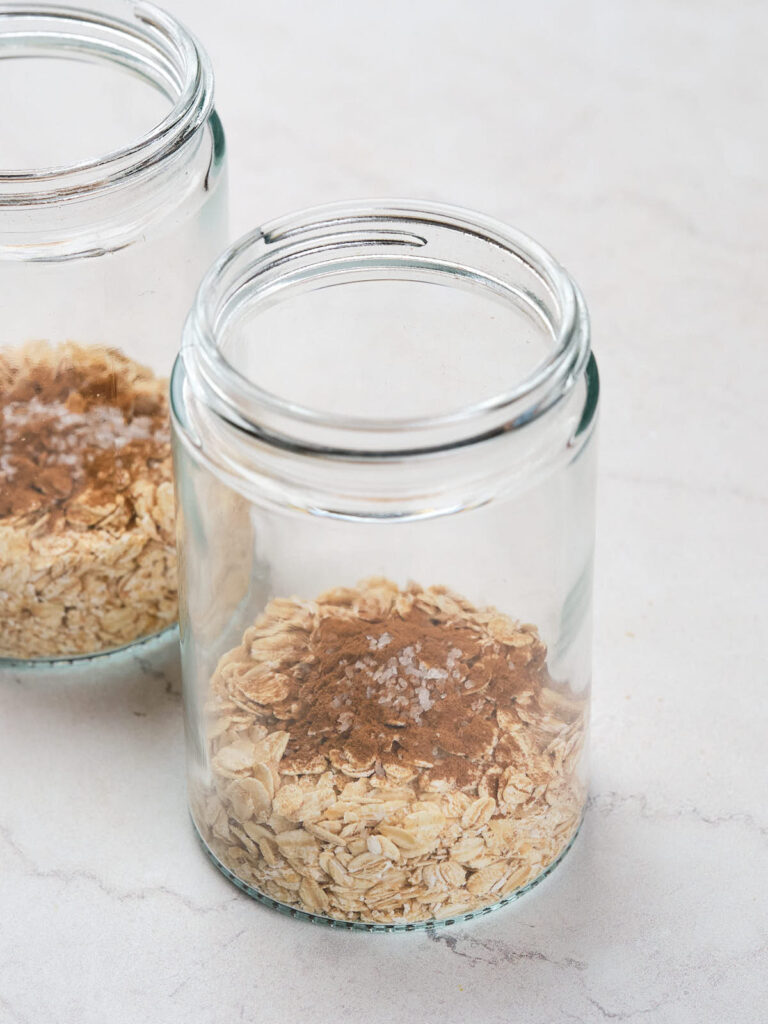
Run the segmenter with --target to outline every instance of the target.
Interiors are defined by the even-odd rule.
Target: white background
[[[765,46],[768,10],[761,2],[648,2],[263,2],[180,0],[171,7],[205,42],[216,66],[218,107],[227,130],[234,234],[301,206],[335,199],[395,195],[452,201],[507,220],[546,244],[580,282],[590,307],[603,386],[597,570],[593,779],[590,812],[575,848],[555,875],[512,909],[435,936],[366,936],[333,932],[286,920],[244,898],[209,866],[195,844],[185,813],[178,673],[173,656],[60,680],[7,673],[0,686],[2,798],[0,804],[0,1021],[18,1024],[305,1022],[540,1024],[640,1020],[663,1024],[760,1024],[768,1012],[768,825],[766,615],[768,604],[765,283],[768,225]]]

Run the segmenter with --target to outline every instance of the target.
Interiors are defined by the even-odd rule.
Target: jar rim
[[[60,202],[103,191],[145,171],[172,155],[206,122],[213,108],[213,74],[209,58],[197,39],[173,16],[146,0],[91,0],[86,8],[62,3],[13,2],[0,5],[0,60],[4,38],[18,51],[13,56],[24,56],[24,49],[35,46],[34,56],[66,53],[104,60],[133,70],[167,95],[173,105],[163,120],[140,138],[107,153],[75,163],[41,168],[0,169],[0,206]]]
[[[301,453],[345,457],[399,457],[433,453],[472,444],[518,428],[538,418],[567,394],[586,366],[590,355],[589,319],[581,292],[569,274],[543,247],[523,233],[495,219],[453,205],[408,199],[380,199],[326,204],[273,220],[239,239],[224,252],[202,280],[183,332],[182,356],[190,382],[198,397],[220,418],[243,432],[273,445]],[[239,372],[223,355],[218,340],[223,318],[232,302],[250,288],[248,302],[259,303],[259,277],[284,262],[287,277],[293,255],[318,253],[318,259],[350,232],[371,233],[371,244],[427,245],[418,233],[437,226],[473,237],[524,263],[554,297],[558,313],[553,348],[547,359],[522,379],[494,395],[449,413],[397,419],[385,419],[318,410],[299,404],[263,388]]]

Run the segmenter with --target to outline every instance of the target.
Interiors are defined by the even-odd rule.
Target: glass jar
[[[186,312],[205,269],[226,242],[224,144],[221,125],[213,108],[213,81],[208,59],[194,38],[172,17],[150,4],[98,1],[91,8],[52,3],[5,3],[0,11],[0,111],[4,102],[0,157],[0,660],[68,659],[118,649],[171,627],[178,617],[167,382]]]
[[[579,827],[586,794],[585,746],[589,690],[597,377],[583,299],[567,273],[533,241],[502,224],[452,207],[400,202],[325,207],[269,224],[229,249],[206,276],[188,318],[171,385],[180,560],[181,636],[191,810],[196,828],[213,862],[242,889],[279,910],[346,927],[386,930],[450,923],[508,903],[546,875],[569,848]]]

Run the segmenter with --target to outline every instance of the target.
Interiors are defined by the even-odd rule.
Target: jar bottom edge
[[[132,654],[136,652],[149,656],[174,638],[174,642],[178,645],[178,623],[172,623],[159,631],[133,640],[118,647],[95,652],[54,655],[32,658],[23,658],[0,655],[0,670],[17,670],[32,671],[53,668],[77,667],[92,661],[112,659],[122,655]]]
[[[465,923],[476,920],[517,901],[550,875],[559,865],[573,846],[581,830],[584,818],[583,812],[569,840],[557,856],[535,877],[494,904],[445,919],[385,924],[357,921],[347,921],[307,912],[280,902],[258,890],[241,879],[222,863],[206,842],[190,811],[190,818],[194,832],[203,850],[213,865],[232,883],[241,891],[256,901],[287,916],[310,923],[338,929],[373,933],[434,932],[451,925]]]

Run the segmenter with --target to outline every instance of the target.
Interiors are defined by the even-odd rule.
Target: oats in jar
[[[586,702],[551,680],[544,646],[534,626],[518,624],[494,608],[478,608],[443,586],[399,588],[387,579],[374,578],[355,588],[337,588],[312,601],[280,598],[271,602],[237,647],[223,656],[210,682],[209,723],[210,785],[191,794],[199,833],[219,861],[249,886],[291,907],[337,920],[381,924],[443,920],[496,904],[538,877],[567,847],[578,827],[586,793],[578,768],[585,735]],[[241,787],[258,783],[258,800],[245,796]]]
[[[0,351],[0,607],[0,657],[20,658],[63,657],[107,651],[161,630],[177,620],[177,591],[167,383],[114,349],[83,346],[68,342],[54,347],[42,342]]]

